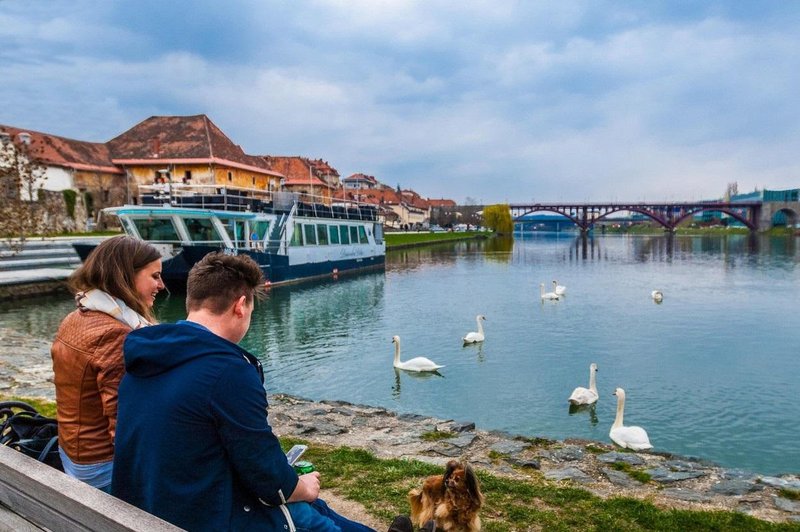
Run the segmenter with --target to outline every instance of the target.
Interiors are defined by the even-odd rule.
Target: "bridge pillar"
[[[759,232],[767,231],[773,227],[773,218],[775,214],[783,210],[788,211],[794,215],[788,217],[790,222],[797,222],[798,216],[800,216],[800,202],[769,202],[763,202],[756,215],[756,227]]]

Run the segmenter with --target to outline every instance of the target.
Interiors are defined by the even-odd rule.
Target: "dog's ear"
[[[450,460],[447,464],[445,472],[443,478],[445,485],[449,478],[460,465],[456,460]]]
[[[480,490],[480,482],[469,463],[464,462],[464,466],[467,488],[471,496],[476,500],[482,503],[483,501],[483,496]]]

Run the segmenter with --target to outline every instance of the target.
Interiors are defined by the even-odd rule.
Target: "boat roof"
[[[103,211],[116,215],[143,215],[154,216],[175,215],[187,217],[194,216],[214,216],[222,218],[253,219],[257,217],[259,213],[250,212],[204,209],[195,209],[165,206],[138,206],[127,205],[119,207],[114,207],[103,209]]]

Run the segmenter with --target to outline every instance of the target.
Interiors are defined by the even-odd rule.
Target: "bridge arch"
[[[520,219],[525,216],[538,212],[551,212],[562,215],[570,220],[574,223],[579,227],[583,227],[581,220],[555,207],[544,207],[539,208],[535,208],[527,211],[516,217],[512,221],[522,223],[525,221]]]
[[[608,217],[609,215],[620,212],[635,212],[646,216],[659,224],[666,229],[670,229],[668,222],[649,210],[642,208],[638,208],[631,206],[625,206],[627,207],[609,210],[599,215],[590,222],[594,223]]]
[[[793,209],[785,207],[774,212],[771,219],[771,225],[774,227],[784,225],[787,227],[793,228],[797,227],[798,217],[799,219],[798,213]],[[782,214],[783,220],[777,215]]]
[[[675,219],[673,223],[673,229],[684,220],[701,212],[718,212],[726,214],[737,220],[753,231],[756,229],[756,224],[752,221],[743,216],[735,210],[722,207],[697,207],[699,208],[689,210],[689,211]]]

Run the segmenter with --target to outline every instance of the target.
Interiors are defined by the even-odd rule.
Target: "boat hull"
[[[260,267],[268,284],[272,286],[353,273],[363,270],[384,268],[385,264],[385,255],[322,261],[290,265],[287,256],[256,250],[232,250],[228,248],[209,246],[184,246],[174,257],[162,259],[162,280],[169,291],[185,291],[188,274],[191,267],[209,253],[221,251],[230,254],[244,254],[250,256]],[[96,244],[74,243],[73,246],[83,262],[97,245]]]

